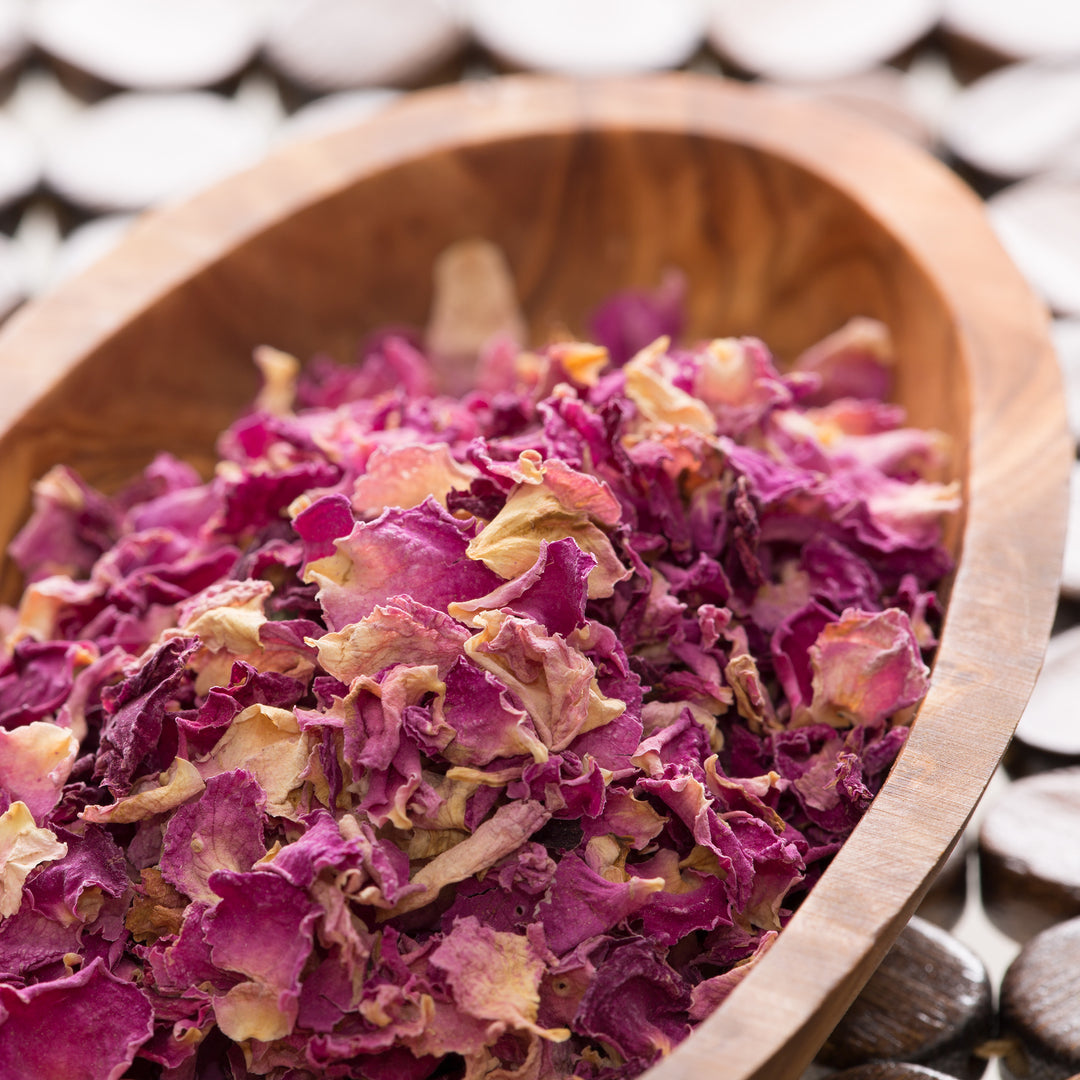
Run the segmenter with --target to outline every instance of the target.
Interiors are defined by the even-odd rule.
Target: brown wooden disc
[[[1051,638],[1041,673],[1005,758],[1005,766],[1012,777],[1022,777],[1072,765],[1080,765],[1080,625]]]
[[[713,0],[709,39],[719,54],[742,69],[780,80],[818,80],[850,76],[900,54],[933,27],[940,11],[940,0],[892,0],[887,4],[868,4],[861,0],[744,0]]]
[[[1042,176],[1012,186],[989,199],[988,208],[993,224],[1007,250],[1032,285],[1055,311],[1070,315],[1080,315],[1080,177],[1060,176]]]
[[[948,32],[965,38],[1002,57],[1014,59],[1073,56],[1080,54],[1080,6],[1072,0],[945,0],[942,22]]]
[[[49,141],[46,152],[45,181],[52,190],[78,206],[100,211],[131,211],[186,194],[257,160],[265,149],[268,133],[261,120],[244,112],[235,103],[217,95],[203,92],[179,93],[126,93],[115,95],[74,115]]]
[[[1000,1009],[1002,1036],[1016,1045],[1001,1061],[1004,1076],[1027,1080],[1065,1080],[1080,1071],[1080,919],[1072,919],[1044,931],[1027,943],[1008,969],[1002,984]]]
[[[948,147],[966,162],[994,176],[1015,179],[1055,168],[1080,153],[1080,60],[1042,60],[1011,65],[993,72],[970,85],[955,97],[945,119],[943,134]]]
[[[946,1074],[920,1065],[898,1062],[875,1062],[831,1075],[831,1080],[951,1080]]]
[[[993,1020],[991,983],[984,965],[964,944],[941,929],[917,917],[912,919],[819,1052],[817,1062],[831,1067],[848,1068],[881,1059],[922,1064],[956,1077],[972,1080],[980,1076],[986,1063],[972,1053],[991,1033]]]
[[[505,64],[513,68],[589,76],[633,73],[681,66],[696,52],[705,35],[707,13],[705,0],[571,0],[466,0],[466,10],[475,38]]]
[[[454,55],[465,42],[464,28],[446,0],[335,0],[292,0],[278,6],[267,32],[265,51],[268,60],[281,74],[301,86],[320,92],[367,86],[415,84]]]
[[[235,74],[252,59],[262,39],[264,18],[262,7],[254,0],[37,0],[30,11],[29,32],[36,45],[47,54],[81,72],[114,86],[151,90],[177,90],[213,85]]]
[[[1024,941],[1058,921],[1080,915],[1080,768],[1067,768],[1020,779],[999,795],[986,814],[978,837],[982,896],[986,913],[993,923],[1016,941]]]

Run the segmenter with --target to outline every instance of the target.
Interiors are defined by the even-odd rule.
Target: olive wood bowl
[[[254,394],[252,347],[265,341],[304,357],[320,350],[347,359],[361,334],[387,323],[421,324],[430,306],[432,261],[453,241],[479,235],[505,251],[532,331],[541,335],[556,322],[581,330],[586,312],[617,288],[654,285],[665,266],[682,267],[690,281],[688,336],[758,334],[784,360],[858,314],[880,318],[892,329],[899,359],[895,394],[914,424],[948,431],[955,447],[949,474],[962,482],[966,507],[948,534],[958,563],[930,689],[904,750],[872,808],[762,962],[698,1031],[647,1074],[652,1080],[778,1080],[799,1076],[905,923],[966,823],[1007,745],[1039,669],[1057,598],[1070,456],[1063,401],[1044,313],[990,232],[978,199],[935,160],[862,122],[715,78],[671,75],[636,80],[581,82],[516,77],[419,93],[352,130],[287,150],[186,203],[157,212],[98,266],[17,314],[0,334],[0,538],[6,542],[28,513],[30,483],[56,462],[69,462],[100,486],[116,485],[164,449],[209,468],[215,436]],[[18,593],[17,575],[6,565],[0,586],[8,600]]]

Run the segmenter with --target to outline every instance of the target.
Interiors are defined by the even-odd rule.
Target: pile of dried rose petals
[[[106,498],[60,467],[39,482],[34,515],[11,549],[30,582],[19,610],[5,613],[8,653],[0,671],[0,1076],[420,1080],[433,1074],[495,1080],[630,1078],[668,1051],[723,999],[769,945],[880,787],[925,688],[938,613],[932,588],[949,569],[938,526],[957,491],[928,479],[941,466],[941,436],[902,427],[901,410],[880,400],[888,384],[888,340],[878,324],[855,322],[780,374],[758,340],[717,340],[687,350],[649,339],[665,318],[640,298],[620,298],[597,316],[598,346],[567,342],[531,354],[497,343],[486,352],[475,390],[459,400],[432,395],[430,363],[408,339],[383,335],[354,369],[317,365],[297,381],[288,357],[261,353],[267,383],[257,408],[221,437],[221,463],[210,483],[167,456],[116,497]]]

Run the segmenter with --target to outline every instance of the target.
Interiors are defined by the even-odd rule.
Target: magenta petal
[[[133,1060],[137,1049],[150,1038],[153,1030],[153,1013],[149,1001],[136,986],[110,973],[100,958],[73,975],[18,990],[0,984],[0,1077],[32,1077],[36,1080],[119,1080]]]
[[[632,940],[615,947],[605,962],[598,966],[596,974],[585,993],[574,1023],[576,1030],[612,1045],[639,1069],[668,1053],[690,1032],[686,1014],[691,1002],[691,989],[688,983],[661,958],[662,954],[645,942]]]
[[[138,671],[120,684],[104,689],[102,696],[107,718],[103,726],[96,771],[117,796],[127,795],[141,762],[157,744],[161,734],[166,711],[185,675],[185,663],[199,646],[196,638],[172,638],[155,651]]]
[[[211,886],[223,899],[207,917],[206,940],[211,947],[213,960],[218,966],[247,975],[282,990],[298,988],[299,975],[310,951],[314,924],[322,910],[305,892],[266,868],[244,873],[220,871],[212,875]]]
[[[160,867],[163,878],[192,899],[213,902],[218,898],[209,885],[210,875],[218,870],[247,871],[265,854],[264,830],[266,797],[259,783],[245,770],[233,770],[208,778],[204,791],[198,798],[177,808],[165,829]]]
[[[610,882],[586,864],[575,852],[567,852],[559,862],[552,885],[550,895],[538,909],[548,945],[556,955],[563,955],[586,939],[613,929],[623,920],[641,907],[655,890],[647,886],[646,879],[633,878],[623,883]]]
[[[824,627],[809,652],[813,675],[812,711],[816,719],[842,726],[852,723],[877,725],[894,714],[919,702],[929,687],[929,671],[922,660],[918,643],[908,616],[899,609],[892,608],[880,613],[866,613],[853,610],[845,611],[839,621]]]
[[[78,951],[81,924],[75,923],[64,925],[51,919],[25,904],[17,913],[0,921],[0,980],[20,980],[41,967],[61,961],[66,953]]]
[[[397,595],[406,594],[422,604],[443,611],[455,600],[467,600],[491,591],[502,580],[481,563],[466,556],[466,548],[475,534],[476,521],[461,522],[431,499],[409,510],[389,509],[372,522],[358,522],[347,537],[337,541],[337,553],[308,565],[304,578],[320,586],[319,597],[329,626],[336,631],[367,616],[376,606]]]

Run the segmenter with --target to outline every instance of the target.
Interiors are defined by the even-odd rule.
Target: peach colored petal
[[[369,517],[375,516],[391,505],[405,509],[421,504],[430,494],[444,507],[450,490],[467,490],[479,471],[474,466],[455,462],[446,443],[412,445],[393,448],[378,446],[368,460],[365,473],[356,479],[351,504],[358,515]]]

